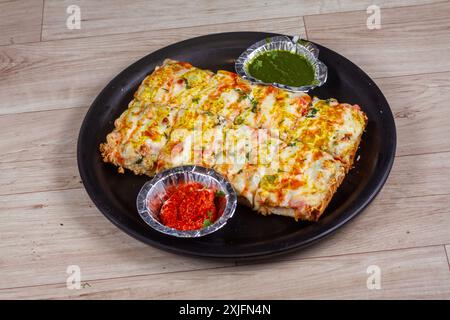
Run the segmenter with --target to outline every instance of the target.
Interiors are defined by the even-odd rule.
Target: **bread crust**
[[[347,174],[353,166],[356,154],[364,131],[362,130],[348,154],[349,156],[346,162],[334,157],[333,160],[340,163],[337,170],[331,180],[327,185],[327,190],[319,205],[313,206],[306,204],[300,207],[281,207],[265,205],[263,204],[255,210],[264,215],[273,214],[291,217],[297,220],[317,221],[323,214],[328,205]],[[137,175],[144,174],[152,177],[156,171],[156,162],[152,163],[145,158],[131,163],[125,163],[120,150],[121,136],[117,129],[124,125],[118,118],[115,122],[116,129],[107,135],[106,142],[100,144],[99,148],[103,161],[107,163],[111,163],[118,167],[118,172],[123,173],[125,168],[131,170]],[[238,195],[238,202],[253,209],[255,204],[251,202],[246,198]],[[135,95],[137,100],[137,92],[145,90],[145,82],[153,75],[149,75],[143,81]],[[160,69],[167,64],[178,63],[175,61],[166,59],[163,65],[155,69],[155,71]],[[357,111],[361,113],[364,119],[364,130],[367,126],[367,116],[361,111]],[[359,109],[358,105],[350,107]],[[332,153],[325,152],[329,155]],[[130,108],[133,101],[129,105]]]

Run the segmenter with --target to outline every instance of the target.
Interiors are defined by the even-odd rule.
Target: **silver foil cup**
[[[260,41],[254,44],[244,51],[235,62],[235,69],[238,75],[245,79],[257,84],[270,85],[283,89],[295,92],[306,92],[325,83],[327,79],[327,73],[328,71],[326,65],[318,59],[319,49],[313,44],[304,40],[294,42],[288,36],[275,36]],[[274,50],[280,50],[287,51],[304,56],[311,64],[314,70],[315,78],[312,84],[298,87],[289,86],[277,83],[267,83],[251,76],[248,70],[248,64],[257,56],[267,51],[272,51]]]
[[[182,166],[169,169],[158,173],[152,180],[145,183],[138,194],[136,203],[139,214],[144,221],[155,230],[171,236],[189,238],[200,237],[214,232],[223,227],[234,214],[237,203],[237,196],[231,184],[222,176],[212,169],[193,165],[191,166]],[[159,221],[159,212],[167,196],[167,191],[169,187],[187,182],[198,182],[208,188],[212,188],[218,191],[222,191],[225,195],[219,198],[216,204],[219,216],[217,220],[209,226],[196,230],[188,230],[184,231],[171,228],[164,225]]]

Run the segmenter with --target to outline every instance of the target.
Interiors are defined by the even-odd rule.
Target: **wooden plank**
[[[397,156],[402,156],[411,154],[450,151],[450,140],[442,137],[450,137],[450,108],[443,107],[450,101],[450,72],[442,72],[433,74],[386,78],[378,79],[376,82],[385,95],[394,113],[396,125],[398,133],[397,138]]]
[[[395,115],[398,135],[398,146],[397,155],[403,156],[408,154],[450,151],[450,141],[439,137],[450,136],[450,128],[447,124],[450,120],[450,109],[442,107],[450,100],[450,84],[448,80],[450,76],[450,72],[381,79],[377,81],[386,96]],[[14,162],[26,160],[45,159],[57,159],[75,157],[77,135],[87,107],[49,111],[24,113],[19,115],[12,114],[0,116],[0,134],[2,141],[0,156],[0,162]],[[70,94],[65,96],[63,92],[63,97],[70,100]],[[19,92],[15,89],[17,93],[17,103],[19,103]],[[99,92],[90,92],[92,97]],[[32,101],[27,108],[33,108]],[[5,177],[6,180],[11,181],[11,177]],[[84,95],[76,99],[85,99]]]
[[[49,153],[41,155],[45,158],[34,160],[30,159],[25,161],[0,162],[0,169],[3,173],[0,177],[0,195],[30,192],[34,192],[69,189],[81,187],[78,172],[74,145],[64,146],[63,141],[52,141],[57,146],[49,147]],[[390,177],[384,188],[389,199],[407,198],[417,196],[428,196],[450,194],[450,182],[447,178],[450,174],[450,152],[440,153],[415,155],[396,158]],[[63,155],[71,155],[67,157],[57,157],[58,151]],[[39,149],[37,142],[35,148]],[[22,155],[26,158],[28,154]],[[54,153],[54,158],[50,156]]]
[[[430,245],[441,245],[448,242],[450,238],[447,226],[450,225],[449,210],[449,195],[423,197],[419,196],[394,199],[388,199],[387,191],[385,189],[364,212],[328,238],[302,251],[295,252],[291,256],[295,258],[331,256],[335,255],[368,252],[384,250],[418,247]]]
[[[444,251],[442,246],[323,258],[272,262],[206,270],[134,277],[128,277],[117,279],[93,280],[86,279],[81,290],[68,290],[65,283],[61,283],[42,286],[0,290],[0,298],[93,298],[157,299],[212,299],[216,298],[227,299],[302,299],[306,298],[325,299],[331,298],[344,299],[379,299],[404,298],[423,299],[448,298],[450,294],[450,276]],[[380,271],[380,289],[369,290],[367,286],[367,267],[376,265]]]
[[[234,265],[233,261],[215,261],[175,255],[148,246],[130,237],[111,224],[96,208],[82,189],[17,195],[0,197],[0,233],[3,237],[0,246],[0,288],[35,285],[64,282],[67,276],[66,270],[69,265],[79,265],[85,279],[99,279],[144,274],[151,274]]]
[[[127,33],[137,31],[146,31],[173,28],[223,23],[235,23],[243,21],[296,16],[354,10],[365,10],[369,5],[377,4],[383,7],[392,7],[428,3],[434,1],[419,0],[409,1],[403,0],[389,1],[385,0],[371,1],[354,1],[348,0],[321,2],[313,0],[306,0],[293,2],[286,0],[270,1],[262,3],[257,0],[248,0],[244,2],[239,0],[217,1],[212,2],[206,0],[202,1],[188,2],[182,0],[170,1],[147,1],[143,0],[128,2],[122,0],[106,1],[73,1],[47,0],[45,4],[45,10],[43,30],[43,39],[59,39],[121,33]],[[81,28],[77,30],[69,30],[66,26],[67,15],[65,13],[67,6],[77,4],[81,10]]]
[[[253,21],[178,29],[161,30],[155,33],[143,32],[91,38],[44,42],[32,44],[0,47],[0,69],[2,73],[0,80],[0,96],[8,97],[8,103],[3,105],[0,109],[0,114],[78,107],[90,105],[96,96],[107,83],[117,74],[133,62],[155,50],[175,42],[204,34],[228,31],[255,31],[260,30],[290,34],[299,34],[304,36],[303,19],[295,17],[289,18]]]
[[[0,116],[0,135],[2,138],[0,157],[0,162],[14,162],[27,160],[71,158],[75,160],[77,139],[80,126],[86,112],[88,108],[72,108],[63,110],[56,110],[49,112],[35,112],[13,115]]]
[[[99,2],[82,2],[83,27],[89,27],[77,35],[66,29],[49,33],[49,37],[83,37],[112,32],[122,34],[30,44],[0,46],[0,96],[7,97],[0,110],[0,135],[2,139],[0,150],[0,207],[0,298],[53,298],[57,297],[90,298],[275,298],[450,298],[448,260],[450,237],[447,228],[450,224],[450,155],[449,128],[450,112],[445,106],[450,97],[448,62],[438,58],[449,54],[448,18],[449,3],[386,10],[387,3],[382,5],[382,30],[363,30],[367,16],[364,8],[370,3],[355,4],[364,11],[306,17],[307,24],[313,21],[312,35],[319,35],[342,52],[378,78],[377,82],[385,94],[395,114],[399,137],[398,156],[387,184],[374,202],[365,212],[329,238],[305,250],[256,265],[234,266],[234,262],[212,261],[170,254],[142,244],[117,229],[98,212],[79,183],[75,155],[77,134],[87,107],[105,84],[119,71],[143,55],[169,43],[205,33],[239,30],[262,30],[293,34],[305,32],[301,17],[261,20],[253,2],[245,3],[245,19],[256,20],[239,23],[227,23],[157,31],[148,36],[147,27],[154,28],[207,23],[208,19],[225,22],[240,18],[234,2],[201,8],[199,14],[186,15],[169,22],[171,13],[158,20],[145,15],[145,10],[136,10],[136,16],[125,14],[116,7],[122,3],[116,0],[102,12]],[[311,13],[350,10],[351,1],[333,2],[325,5],[306,0],[300,10]],[[380,265],[382,272],[382,290],[366,290],[366,267],[371,264]],[[83,290],[66,290],[67,265],[80,265],[82,272]],[[65,20],[65,5],[77,3],[72,1],[53,6],[49,13]],[[262,16],[285,13],[273,3],[261,6]],[[432,48],[431,55],[420,48],[417,41]],[[289,11],[294,17],[299,6]],[[16,26],[13,33],[26,30]],[[386,42],[388,49],[378,50]],[[209,290],[218,278],[217,286]],[[8,2],[0,1],[0,8]],[[435,74],[418,74],[431,71]]]
[[[0,282],[0,286],[8,287],[58,282],[64,277],[63,270],[67,264],[82,264],[86,270],[86,274],[90,279],[133,275],[145,273],[147,265],[154,255],[158,255],[158,262],[168,269],[167,264],[185,261],[183,256],[178,258],[148,247],[127,236],[116,228],[100,214],[82,188],[72,190],[5,195],[0,197],[0,234],[2,234],[0,265],[0,274],[10,274],[8,278]],[[374,202],[364,213],[330,237],[307,249],[293,253],[288,257],[295,258],[306,258],[433,245],[442,245],[450,242],[450,234],[445,226],[450,225],[450,183],[447,178],[450,172],[450,162],[443,159],[441,153],[398,158],[388,183]],[[62,178],[48,177],[42,176],[33,180],[56,181]],[[16,174],[32,184],[31,179],[26,177],[18,170]],[[411,173],[415,170],[423,172],[421,178]],[[76,171],[74,159],[68,171]],[[108,261],[108,272],[104,270],[104,261]],[[157,265],[154,272],[162,272],[161,266]],[[431,195],[437,192],[447,192],[447,195]],[[56,264],[55,257],[63,257]],[[34,273],[29,276],[29,271],[32,266]],[[199,268],[204,266],[199,259]],[[16,236],[20,229],[20,239]]]
[[[385,191],[390,197],[394,199],[406,197],[424,196],[428,196],[446,194],[450,194],[450,181],[447,180],[450,172],[450,152],[441,153],[414,155],[403,157],[396,157],[391,175],[385,187]]]
[[[43,159],[12,162],[0,163],[0,169],[3,173],[0,176],[0,195],[5,194],[25,193],[41,191],[63,190],[67,189],[82,188],[82,183],[78,171],[76,159],[74,156],[69,158]]]
[[[446,245],[445,247],[446,251],[446,255],[449,268],[450,271],[450,245]]]
[[[381,9],[381,29],[369,30],[366,25],[366,21],[369,15],[365,11],[357,11],[344,13],[304,16],[308,35],[310,40],[315,41],[336,51],[353,61],[370,75],[374,77],[385,77],[445,71],[450,71],[450,60],[441,58],[450,55],[450,22],[448,18],[450,14],[450,2],[441,3],[419,6],[412,6],[403,8]]]
[[[294,257],[324,256],[380,250],[396,249],[420,246],[446,244],[450,242],[450,234],[447,227],[450,223],[450,183],[446,181],[450,171],[450,153],[438,153],[396,158],[388,181],[375,200],[363,213],[330,237],[307,249],[293,254]]]
[[[19,43],[32,42],[40,41],[43,6],[43,0],[23,0],[19,1],[0,1],[0,45]]]

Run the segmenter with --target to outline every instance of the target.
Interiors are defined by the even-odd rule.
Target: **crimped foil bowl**
[[[283,89],[295,92],[306,92],[325,83],[327,79],[328,70],[326,65],[318,59],[319,49],[313,44],[304,40],[297,41],[285,36],[275,36],[260,41],[254,44],[244,51],[235,62],[235,70],[241,77],[257,84],[270,85]],[[275,50],[282,50],[287,51],[301,55],[307,59],[313,67],[315,75],[313,84],[296,87],[286,85],[278,83],[267,83],[253,77],[248,71],[248,65],[252,60],[254,58],[267,51],[272,51]]]
[[[138,212],[142,219],[152,228],[162,233],[172,236],[186,238],[192,238],[204,236],[212,233],[223,227],[234,214],[237,203],[237,196],[231,184],[222,176],[214,170],[199,166],[192,165],[172,168],[159,173],[151,180],[145,183],[138,194],[136,202]],[[217,208],[220,216],[215,222],[208,226],[197,230],[179,230],[168,227],[162,224],[159,220],[159,212],[164,202],[168,187],[186,182],[198,182],[209,188],[213,188],[224,193],[223,200],[220,201]]]

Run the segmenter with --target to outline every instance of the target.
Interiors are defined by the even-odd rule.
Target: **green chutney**
[[[270,51],[267,51],[254,57],[247,65],[247,70],[250,75],[266,83],[271,83],[275,82],[281,84],[296,87],[313,84],[315,77],[314,69],[310,62],[306,58],[301,55],[282,50],[274,50]]]

